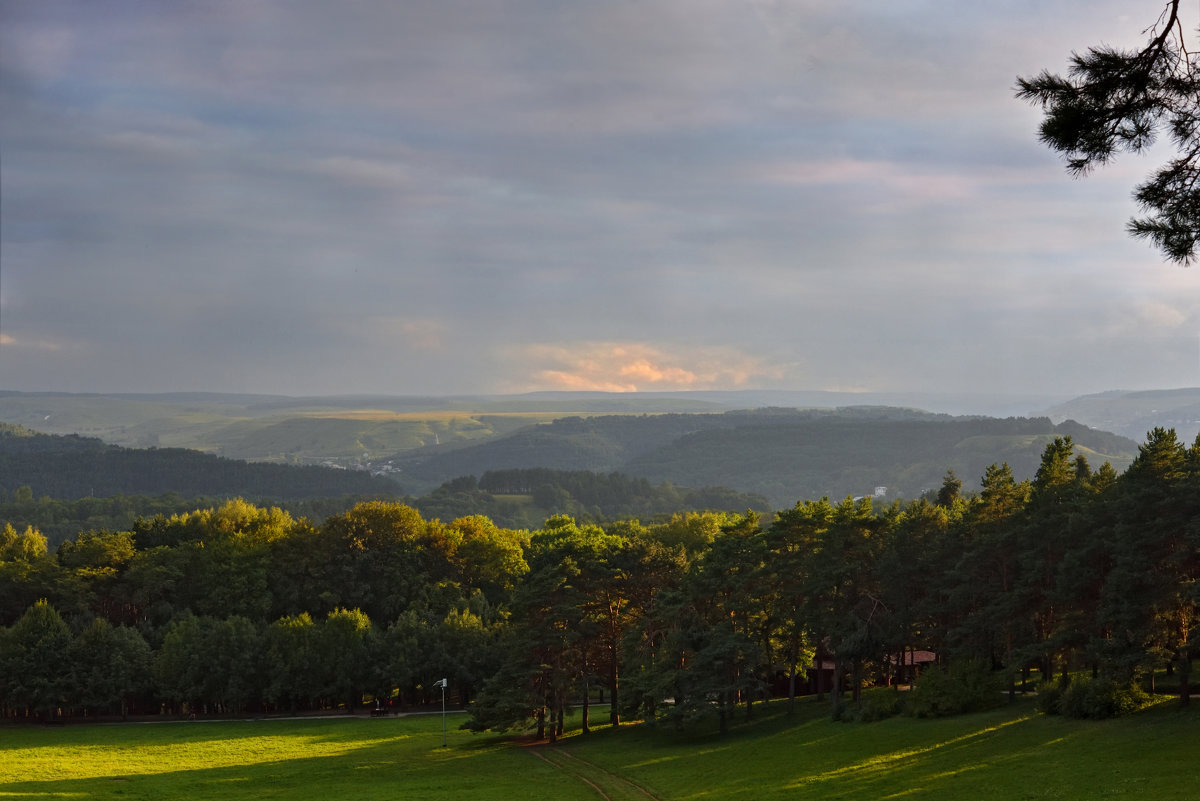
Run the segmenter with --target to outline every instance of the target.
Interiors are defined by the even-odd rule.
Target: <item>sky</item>
[[[287,0],[0,0],[0,389],[28,391],[443,395],[560,390],[648,391],[758,389],[1070,395],[1200,385],[1200,266],[1180,268],[1125,234],[1133,186],[1168,154],[1160,148],[1075,180],[1037,139],[1039,110],[1014,98],[1015,78],[1065,68],[1069,54],[1099,43],[1135,47],[1164,3],[1085,0],[589,0]]]

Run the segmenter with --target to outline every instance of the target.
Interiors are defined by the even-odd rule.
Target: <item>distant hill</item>
[[[395,453],[423,448],[473,444],[509,434],[529,424],[572,416],[717,413],[766,407],[825,408],[868,405],[916,408],[951,414],[1026,415],[1057,401],[1045,396],[996,396],[925,393],[859,393],[812,391],[747,390],[644,393],[563,392],[444,397],[358,395],[323,397],[206,393],[127,394],[83,394],[0,391],[0,421],[51,434],[75,434],[100,438],[107,443],[136,448],[186,448],[249,461],[359,466]]]
[[[271,499],[399,492],[397,485],[358,470],[323,470],[316,465],[362,467],[390,474],[412,496],[427,494],[451,479],[513,469],[614,472],[684,487],[720,487],[763,496],[777,509],[803,498],[870,494],[878,487],[887,487],[887,498],[911,498],[940,484],[945,471],[952,468],[970,490],[989,464],[1007,460],[1019,477],[1031,476],[1049,439],[1069,433],[1094,466],[1110,460],[1118,470],[1128,464],[1149,427],[1137,422],[1119,428],[1129,439],[1100,432],[1100,421],[1142,420],[1155,409],[1155,425],[1172,422],[1187,436],[1200,389],[1159,393],[1107,393],[1056,406],[1055,419],[1077,416],[1092,427],[1041,417],[998,418],[957,416],[892,406],[861,405],[832,408],[737,408],[738,399],[827,401],[843,396],[832,393],[536,393],[527,395],[442,398],[362,396],[323,398],[220,394],[106,395],[0,392],[0,420],[51,433],[80,432],[101,438],[63,436],[35,462],[13,463],[16,437],[6,437],[0,470],[0,489],[31,485],[39,495],[67,498],[91,495],[176,492],[186,496],[235,494]],[[135,454],[113,444],[155,446]],[[314,466],[310,472],[281,469],[296,463]]]
[[[1147,433],[1155,427],[1174,428],[1180,439],[1190,444],[1200,432],[1200,388],[1127,392],[1115,391],[1084,396],[1050,407],[1044,413],[1055,420],[1072,419],[1089,426],[1115,432],[1140,442],[1144,440]]]
[[[1095,467],[1108,460],[1119,470],[1127,466],[1136,450],[1136,442],[1071,423],[1055,426],[1046,418],[918,420],[847,420],[835,419],[753,425],[696,433],[636,459],[623,467],[630,474],[696,486],[720,482],[737,489],[762,493],[779,508],[801,499],[871,494],[874,487],[887,487],[886,499],[915,497],[927,490],[939,487],[947,470],[953,470],[968,489],[974,489],[989,464],[1007,462],[1019,479],[1034,475],[1046,444],[1056,436],[1071,435],[1077,448]]]
[[[470,405],[450,398],[358,397],[308,398],[194,393],[159,395],[75,395],[56,393],[0,392],[0,421],[51,434],[75,434],[96,437],[108,443],[135,448],[186,448],[236,459],[317,465],[360,466],[383,455],[436,443],[471,442],[507,433],[530,423],[561,415],[534,411],[485,413],[468,409]]]
[[[1055,425],[1047,418],[1010,418],[954,417],[904,409],[854,407],[835,410],[793,410],[775,409],[707,414],[569,418],[531,427],[477,445],[446,449],[426,449],[393,456],[403,481],[438,482],[460,475],[479,475],[487,471],[538,467],[566,470],[618,471],[632,476],[694,487],[719,486],[764,495],[774,508],[786,508],[800,499],[871,494],[876,487],[887,487],[887,498],[912,497],[939,486],[947,470],[953,469],[968,489],[975,486],[989,464],[1007,461],[1020,479],[1034,475],[1045,445],[1056,436],[1072,436],[1077,448],[1095,467],[1107,461],[1121,471],[1136,454],[1137,442],[1070,422]]]
[[[17,425],[0,424],[0,489],[9,496],[20,486],[30,486],[37,495],[69,500],[90,496],[179,494],[186,496],[241,496],[258,499],[292,500],[350,495],[400,495],[400,487],[393,481],[364,472],[312,466],[249,463],[178,448],[132,449],[106,444],[95,438],[42,434]]]
[[[693,486],[720,485],[767,494],[774,503],[793,503],[797,494],[863,494],[883,485],[910,498],[952,466],[969,487],[990,461],[1008,459],[1017,467],[1033,464],[1047,438],[1058,432],[1048,422],[1032,434],[998,434],[962,442],[949,452],[917,457],[925,445],[918,439],[905,448],[858,457],[833,475],[810,450],[827,435],[802,432],[719,434],[751,423],[742,415],[763,416],[756,408],[776,408],[773,425],[785,422],[779,409],[788,409],[793,424],[847,417],[851,408],[860,420],[883,414],[864,410],[890,408],[885,417],[935,420],[955,415],[1046,417],[1058,424],[1073,418],[1092,428],[1115,431],[1139,443],[1154,425],[1171,425],[1189,441],[1200,427],[1200,390],[1112,393],[1062,402],[1043,396],[1001,397],[928,393],[847,393],[812,391],[753,390],[646,393],[558,392],[455,397],[379,396],[299,397],[202,393],[90,395],[0,391],[0,420],[51,434],[79,434],[130,448],[185,449],[252,462],[398,470],[405,492],[428,493],[447,480],[490,470],[534,467],[627,472],[632,475]],[[1126,444],[1088,454],[1095,463],[1110,457],[1117,467],[1127,463],[1134,450]],[[626,419],[618,424],[591,423],[609,417]],[[886,439],[892,435],[878,430],[869,437]]]
[[[393,456],[393,460],[409,475],[424,481],[438,481],[458,475],[478,475],[488,471],[533,467],[561,470],[581,470],[604,471],[615,470],[639,455],[668,445],[679,438],[696,431],[731,424],[734,418],[710,414],[663,414],[632,416],[564,417],[545,424],[527,426],[513,433],[478,445],[445,449],[429,448]]]

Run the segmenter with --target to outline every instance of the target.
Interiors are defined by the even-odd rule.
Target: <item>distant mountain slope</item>
[[[919,408],[954,414],[1027,415],[1055,401],[1034,396],[999,397],[929,393],[849,393],[764,390],[645,393],[543,392],[529,394],[443,397],[377,396],[298,397],[209,393],[109,394],[28,393],[0,390],[0,420],[48,433],[93,436],[112,444],[138,448],[186,448],[229,458],[287,464],[391,467],[385,463],[399,453],[407,477],[403,487],[410,492],[430,491],[446,479],[487,470],[541,466],[561,469],[615,470],[688,432],[736,427],[746,421],[722,415],[766,406],[804,408],[807,414],[846,416],[848,404]],[[1200,402],[1200,390],[1182,390],[1180,399],[1169,393],[1112,393],[1098,398],[1105,403],[1120,395],[1121,404],[1108,404],[1122,414],[1093,414],[1094,401],[1054,407],[1053,420],[1078,419],[1095,428],[1118,431],[1139,442],[1155,424],[1173,425],[1189,441],[1200,427],[1194,403]],[[607,415],[630,417],[645,415],[661,416],[663,423],[645,422],[639,427],[597,428],[579,420],[549,433],[533,424],[569,417],[597,419]],[[477,450],[476,445],[512,436],[494,449]],[[902,475],[897,481],[905,488],[917,482]],[[854,494],[867,490],[854,483]]]
[[[1181,440],[1190,444],[1200,432],[1200,388],[1183,388],[1179,389],[1129,392],[1114,391],[1079,397],[1047,409],[1045,413],[1054,420],[1072,419],[1089,426],[1115,432],[1142,442],[1149,431],[1156,427],[1173,428]]]
[[[290,500],[358,494],[399,496],[400,487],[392,481],[362,472],[334,469],[244,462],[177,448],[139,450],[106,444],[95,438],[41,434],[16,425],[0,424],[0,489],[9,494],[21,486],[30,486],[36,494],[69,500],[94,495],[136,494],[157,495],[171,492],[187,496],[242,496],[260,499]]]
[[[0,391],[0,421],[52,434],[80,434],[127,447],[187,448],[238,459],[287,463],[355,465],[378,460],[381,455],[426,447],[468,444],[507,434],[525,425],[570,416],[715,413],[764,407],[825,408],[867,404],[919,408],[952,414],[1025,415],[1056,401],[1044,396],[957,395],[941,393],[864,393],[767,390],[663,392],[657,393],[538,392],[516,395],[449,396],[445,397],[360,395],[314,397],[186,392],[154,394],[85,394]]]
[[[97,437],[108,443],[137,448],[186,448],[248,461],[354,466],[390,453],[436,443],[469,442],[507,433],[532,422],[553,418],[556,414],[533,412],[486,414],[469,410],[456,399],[359,397],[303,398],[203,394],[137,395],[71,395],[55,393],[0,392],[0,421],[52,434],[77,434]]]
[[[426,449],[408,454],[398,454],[393,458],[409,474],[427,481],[439,481],[461,475],[479,475],[488,471],[534,467],[561,470],[581,470],[604,471],[615,469],[641,454],[666,445],[682,436],[700,429],[733,424],[725,415],[697,414],[664,414],[649,416],[566,417],[539,425],[528,426],[506,436],[477,445],[450,449]]]
[[[404,397],[358,396],[308,398],[200,393],[179,393],[156,395],[85,395],[0,391],[0,421],[52,434],[95,436],[111,444],[140,448],[155,447],[192,449],[232,458],[286,463],[360,465],[392,453],[436,445],[468,444],[505,434],[537,422],[579,414],[681,413],[723,411],[730,407],[689,397],[644,397],[634,394],[605,394],[569,393],[551,396]]]
[[[630,474],[695,486],[720,483],[738,490],[760,492],[779,508],[801,499],[870,494],[875,487],[887,487],[887,498],[914,497],[940,485],[947,470],[952,469],[969,489],[975,487],[988,465],[1007,461],[1019,479],[1034,475],[1046,444],[1056,436],[1072,435],[1077,449],[1096,467],[1108,460],[1121,470],[1137,451],[1135,442],[1073,424],[1054,426],[1047,418],[961,419],[941,420],[853,420],[831,419],[756,425],[695,433],[636,459],[622,467]]]
[[[622,469],[642,456],[669,446],[684,437],[699,432],[734,428],[766,422],[770,424],[836,419],[848,421],[879,419],[952,419],[946,416],[914,410],[883,407],[848,407],[843,409],[768,409],[731,411],[721,414],[616,415],[560,418],[548,423],[525,427],[509,435],[472,446],[426,449],[397,455],[392,459],[410,476],[422,481],[440,481],[462,475],[478,475],[485,471],[537,467],[556,469],[605,471]]]
[[[1072,435],[1078,450],[1096,467],[1108,460],[1119,470],[1128,464],[1138,448],[1134,441],[1069,422],[1056,426],[1047,418],[957,418],[912,410],[871,407],[833,410],[765,410],[708,415],[615,416],[566,419],[531,427],[479,445],[432,452],[425,450],[395,457],[405,476],[425,482],[506,469],[540,467],[568,470],[620,471],[629,475],[695,487],[716,485],[764,495],[775,508],[784,508],[803,498],[869,494],[878,486],[888,487],[888,497],[913,497],[940,484],[945,472],[952,468],[968,488],[974,486],[989,464],[1007,461],[1019,478],[1033,476],[1046,443],[1056,436]]]

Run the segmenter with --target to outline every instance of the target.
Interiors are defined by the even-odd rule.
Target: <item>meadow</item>
[[[830,723],[824,704],[805,702],[789,717],[779,703],[720,737],[709,726],[682,732],[640,724],[598,728],[586,736],[574,731],[554,746],[494,735],[473,735],[456,729],[463,715],[450,714],[446,748],[442,748],[441,720],[437,715],[379,719],[358,718],[14,727],[0,728],[0,798],[190,799],[474,799],[643,799],[759,801],[819,799],[1046,799],[1153,798],[1157,801],[1191,801],[1200,790],[1200,709],[1182,711],[1167,701],[1115,722],[1076,721],[1036,714],[1029,701],[991,712],[937,720],[893,719],[871,724]]]

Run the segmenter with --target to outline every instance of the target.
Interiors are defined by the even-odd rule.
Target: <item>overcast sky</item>
[[[0,0],[0,388],[32,391],[239,391],[290,394],[453,394],[558,389],[652,390],[757,388],[1071,394],[1200,385],[1200,267],[1180,268],[1124,233],[1133,185],[1163,157],[1126,158],[1084,180],[1068,178],[1058,157],[1037,142],[1038,111],[1013,98],[1016,76],[1064,68],[1070,52],[1101,42],[1134,46],[1164,5],[1156,0],[887,0],[549,0],[470,2],[439,0],[147,2]]]

